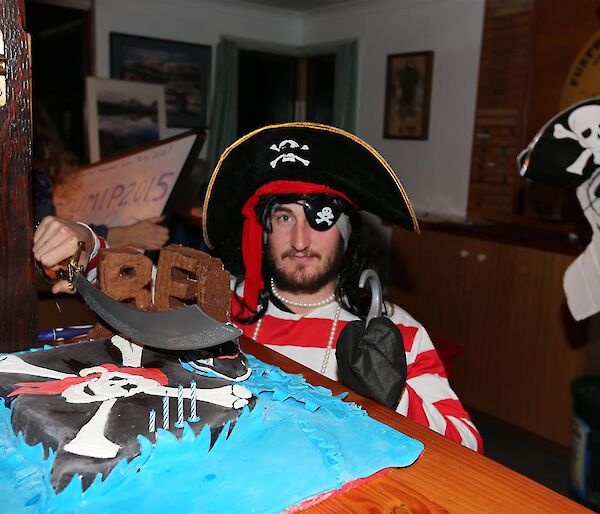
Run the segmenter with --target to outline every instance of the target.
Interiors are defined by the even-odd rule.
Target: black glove
[[[407,374],[406,356],[402,336],[398,328],[389,318],[383,317],[372,318],[365,330],[366,321],[362,320],[349,322],[341,332],[337,342],[336,355],[341,381],[345,385],[359,394],[377,401],[395,410],[405,385]]]

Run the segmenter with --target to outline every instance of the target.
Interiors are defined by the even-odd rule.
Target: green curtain
[[[237,139],[238,93],[238,68],[239,52],[238,45],[234,42],[225,38],[221,38],[217,46],[215,68],[215,81],[211,122],[208,139],[207,156],[208,165],[211,172],[217,164],[222,153],[227,147]]]
[[[337,127],[351,132],[355,132],[357,93],[358,67],[358,41],[354,40],[340,46],[336,49],[335,66],[334,93],[333,125]]]

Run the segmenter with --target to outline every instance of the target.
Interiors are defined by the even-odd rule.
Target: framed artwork
[[[150,143],[156,142],[166,136],[166,113],[164,87],[160,85],[88,77],[86,83],[86,94],[88,125],[88,137],[90,161],[95,162],[105,159],[109,156]]]
[[[419,52],[388,55],[387,62],[384,125],[384,138],[413,139],[420,139],[424,140],[428,138],[429,113],[432,76],[433,56],[432,50]]]
[[[114,33],[110,33],[110,66],[112,78],[140,82],[163,84],[165,88],[165,96],[167,112],[167,123],[169,127],[202,128],[207,127],[208,100],[210,84],[211,60],[211,46],[202,45]]]

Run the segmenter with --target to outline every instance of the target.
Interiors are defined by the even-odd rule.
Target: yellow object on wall
[[[586,43],[582,48],[572,64],[563,86],[561,94],[560,109],[565,109],[574,104],[582,100],[596,96],[600,96],[600,29],[598,29]]]

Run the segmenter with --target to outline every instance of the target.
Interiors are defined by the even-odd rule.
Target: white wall
[[[381,152],[398,174],[419,214],[426,213],[463,217],[466,211],[481,35],[485,0],[358,0],[342,8],[336,7],[301,13],[257,6],[251,7],[229,0],[96,0],[95,15],[95,38],[98,76],[109,77],[109,35],[111,31],[215,46],[221,35],[291,46],[308,46],[355,38],[360,39],[360,58],[359,103],[357,117],[357,133]],[[429,139],[425,141],[382,139],[386,59],[389,54],[433,49],[434,61]]]
[[[295,12],[269,9],[258,6],[249,8],[234,2],[219,2],[219,0],[96,0],[94,14],[96,65],[96,72],[99,77],[108,77],[110,73],[109,52],[109,32],[115,32],[216,46],[220,36],[246,38],[293,46],[301,44],[302,20]]]
[[[399,176],[418,214],[429,213],[462,217],[466,214],[477,87],[481,36],[483,24],[484,0],[376,0],[368,3],[358,2],[348,8],[313,12],[304,17],[303,43],[309,45],[322,43],[326,41],[359,38],[360,58],[359,104],[357,115],[357,134],[379,150]],[[387,54],[433,50],[434,56],[429,137],[427,141],[383,139],[384,94]]]

